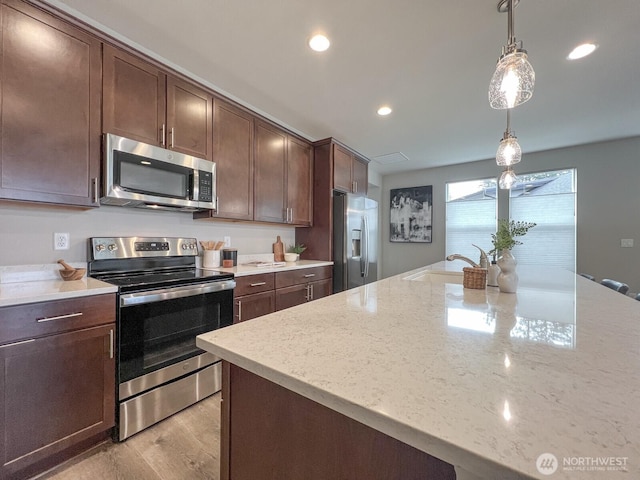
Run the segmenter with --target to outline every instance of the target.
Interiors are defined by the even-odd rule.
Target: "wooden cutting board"
[[[280,262],[284,261],[284,246],[281,240],[280,236],[277,236],[277,240],[273,245],[274,261],[276,262]]]

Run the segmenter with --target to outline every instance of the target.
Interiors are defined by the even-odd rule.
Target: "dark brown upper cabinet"
[[[254,124],[254,117],[249,113],[215,97],[214,101],[213,152],[213,158],[216,164],[217,188],[217,211],[194,213],[195,218],[214,218],[244,220],[253,220],[254,172],[253,146]]]
[[[311,145],[295,138],[283,130],[265,122],[256,121],[255,132],[254,220],[275,223],[286,223],[299,226],[309,226],[312,222],[312,194],[313,154]]]
[[[333,188],[340,191],[362,195],[366,195],[368,183],[368,162],[360,158],[348,150],[337,144],[333,144]]]
[[[287,150],[287,206],[289,214],[289,221],[287,222],[300,226],[308,226],[312,225],[313,211],[313,150],[310,144],[289,136]]]
[[[333,190],[359,195],[366,195],[368,178],[367,174],[368,160],[364,157],[333,138],[327,138],[313,143],[313,164],[314,171],[313,206],[313,225],[309,228],[296,228],[296,243],[306,244],[305,257],[310,258],[334,260],[333,243]]]
[[[0,93],[2,100],[2,113],[0,121],[0,198],[88,207],[97,206],[100,169],[101,45],[97,38],[31,5],[15,0],[3,0],[1,7],[1,42]]]
[[[107,133],[112,133],[213,161],[212,127],[213,98],[211,94],[195,85],[170,74],[150,63],[121,49],[105,44],[103,50],[103,130]]]
[[[286,204],[286,153],[287,133],[269,124],[257,121],[255,128],[255,151],[254,204],[254,220],[278,223],[285,223],[287,216],[285,212]]]

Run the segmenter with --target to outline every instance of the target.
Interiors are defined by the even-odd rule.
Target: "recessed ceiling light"
[[[392,109],[388,106],[381,106],[377,111],[378,115],[383,116],[389,115],[392,111]]]
[[[330,47],[330,42],[327,37],[321,34],[317,34],[312,37],[308,42],[311,49],[318,52],[326,51]]]
[[[578,46],[573,49],[570,53],[567,58],[570,60],[574,60],[582,58],[589,55],[595,51],[598,45],[590,43],[586,43]]]

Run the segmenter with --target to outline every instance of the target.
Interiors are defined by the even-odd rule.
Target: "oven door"
[[[196,336],[203,333],[230,325],[233,319],[233,296],[234,280],[217,281],[123,294],[119,295],[120,303],[118,326],[119,383],[121,384],[206,352],[196,347]]]

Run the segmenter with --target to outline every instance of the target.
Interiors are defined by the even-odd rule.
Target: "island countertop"
[[[497,288],[475,290],[462,288],[461,262],[436,264],[199,336],[196,344],[234,364],[456,466],[460,478],[627,478],[640,476],[640,302],[564,270],[519,266],[520,285],[516,294],[500,293]],[[549,476],[549,462],[539,464],[554,455],[557,471]]]

